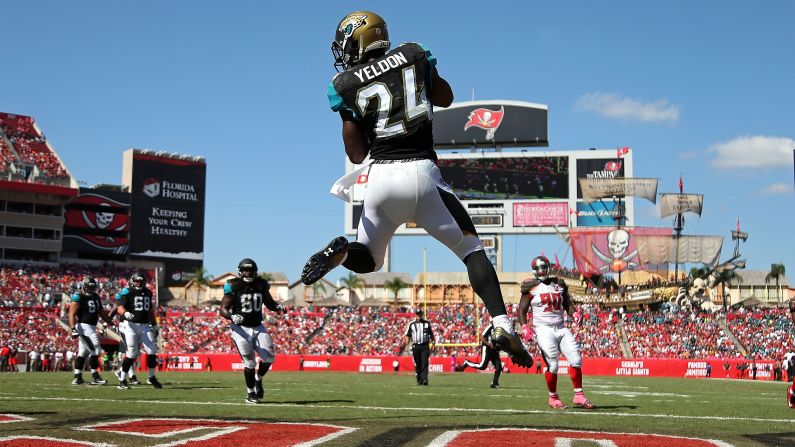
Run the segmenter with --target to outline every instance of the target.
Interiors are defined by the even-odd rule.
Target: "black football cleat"
[[[156,377],[149,377],[147,381],[147,384],[151,385],[156,389],[162,389],[162,384],[158,381]]]
[[[259,399],[263,399],[264,397],[264,389],[262,383],[262,381],[256,381],[255,384],[255,393],[257,398]]]
[[[130,385],[128,384],[126,380],[122,380],[118,385],[117,388],[123,390],[127,390],[131,389]]]
[[[260,402],[258,398],[256,393],[255,392],[253,393],[248,393],[248,394],[245,401],[250,404],[259,404]]]
[[[130,377],[130,385],[139,385],[141,384],[137,377],[133,375],[133,376]]]
[[[497,383],[492,383],[490,386],[490,388],[497,389],[501,388],[499,387],[501,386]]]
[[[85,380],[81,377],[83,376],[77,376],[73,378],[72,385],[81,385],[85,383]]]
[[[334,239],[322,250],[311,256],[304,266],[301,276],[302,283],[306,285],[310,285],[316,282],[326,275],[330,270],[339,265],[343,255],[347,252],[349,244],[348,240],[343,235]]]
[[[89,384],[92,385],[104,385],[108,382],[107,381],[103,379],[98,375],[97,375],[95,376],[94,376]]]
[[[520,366],[528,368],[532,367],[534,363],[531,355],[527,352],[518,335],[509,333],[504,329],[500,327],[496,327],[493,331],[491,341],[494,346],[508,354],[513,362],[514,363]]]

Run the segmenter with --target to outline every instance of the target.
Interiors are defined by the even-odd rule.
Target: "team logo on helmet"
[[[151,198],[157,197],[160,193],[160,184],[158,180],[154,178],[150,178],[145,180],[143,184],[143,190],[144,194]]]
[[[467,123],[465,125],[464,129],[465,131],[471,127],[478,127],[486,130],[486,140],[494,140],[494,136],[502,121],[504,116],[504,106],[498,111],[482,108],[478,108],[474,110],[469,114]]]
[[[351,36],[355,30],[364,25],[367,19],[367,15],[351,15],[346,17],[344,21],[340,23],[339,31],[344,33],[346,37],[347,36]]]

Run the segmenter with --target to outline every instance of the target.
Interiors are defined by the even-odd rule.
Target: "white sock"
[[[82,373],[82,371],[78,369],[74,369],[74,374],[77,375],[81,375]]]
[[[253,388],[247,388],[248,393],[256,393],[256,390]]]
[[[515,332],[513,326],[513,322],[508,316],[504,314],[505,315],[500,315],[492,318],[492,321],[495,327],[499,327],[502,328],[510,334],[514,334]]]

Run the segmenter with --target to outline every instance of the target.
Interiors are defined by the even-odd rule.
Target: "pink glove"
[[[531,324],[523,324],[521,330],[522,336],[525,341],[531,341],[534,336],[534,330]]]

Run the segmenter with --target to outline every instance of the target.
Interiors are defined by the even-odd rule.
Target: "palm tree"
[[[196,306],[198,306],[201,292],[201,290],[209,285],[211,278],[208,271],[205,267],[197,267],[194,271],[193,276],[193,282],[198,285],[198,289],[196,295]]]
[[[404,289],[410,285],[404,281],[399,277],[394,277],[393,279],[389,280],[384,283],[384,287],[390,291],[394,294],[395,304],[396,306],[398,303],[398,297],[400,290]]]
[[[313,298],[316,301],[318,296],[322,291],[325,296],[326,286],[322,280],[314,283],[311,285]]]
[[[727,307],[727,298],[725,292],[725,285],[733,281],[738,283],[742,283],[743,279],[736,271],[732,270],[723,270],[718,272],[714,273],[715,277],[714,283],[716,287],[719,285],[721,286],[721,294],[723,298],[723,306],[725,311]]]
[[[768,283],[772,280],[775,280],[776,286],[777,300],[781,301],[782,297],[779,283],[781,277],[784,277],[785,273],[785,267],[783,263],[775,263],[771,265],[771,269],[769,273],[765,277],[765,282]]]
[[[261,278],[269,282],[270,282],[273,280],[273,276],[271,273],[265,272],[260,272],[259,275]]]
[[[348,272],[347,277],[340,278],[341,283],[345,286],[349,293],[349,299],[352,305],[354,304],[353,299],[353,290],[365,286],[365,281],[361,277],[352,272]]]

